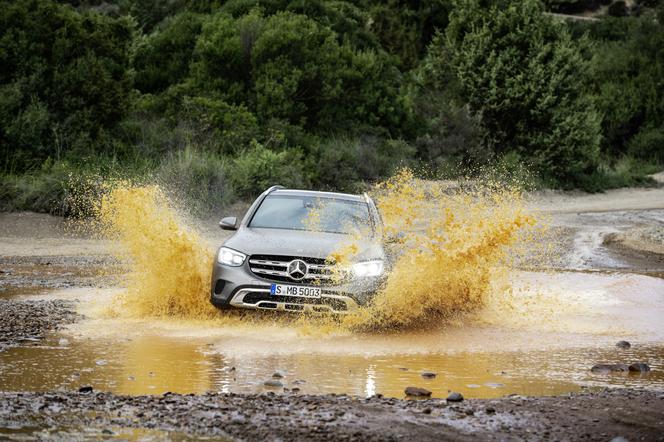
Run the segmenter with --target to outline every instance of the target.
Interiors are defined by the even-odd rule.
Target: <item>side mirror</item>
[[[235,217],[225,217],[219,222],[219,226],[224,230],[237,230],[237,218]]]

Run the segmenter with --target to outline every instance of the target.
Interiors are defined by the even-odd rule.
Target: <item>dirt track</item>
[[[105,393],[52,392],[44,393],[0,392],[0,438],[26,436],[36,439],[69,439],[90,426],[98,437],[123,437],[118,428],[153,428],[180,434],[248,440],[398,440],[508,440],[517,439],[574,440],[608,440],[621,436],[629,440],[664,440],[664,392],[625,390],[609,390],[557,397],[508,397],[490,400],[471,399],[458,404],[437,400],[417,401],[374,397],[369,399],[335,395],[307,396],[290,391],[282,395],[264,394],[236,394],[121,396]],[[0,214],[0,291],[7,293],[23,287],[43,289],[86,286],[98,279],[98,270],[114,263],[107,254],[107,244],[84,234],[74,234],[57,218],[34,214]],[[594,195],[574,195],[551,192],[534,195],[532,205],[581,233],[599,231],[620,222],[620,232],[606,232],[599,238],[602,245],[623,258],[637,254],[641,257],[631,261],[631,270],[638,272],[658,263],[657,242],[664,223],[658,212],[664,209],[664,188],[650,189],[625,189]],[[49,330],[77,319],[71,303],[56,301],[49,303],[6,299],[1,296],[2,346],[35,345]],[[628,243],[619,238],[629,238],[633,230],[645,227],[655,230],[654,239]],[[33,317],[23,328],[16,325],[16,318]],[[64,437],[59,433],[63,428],[68,431]]]

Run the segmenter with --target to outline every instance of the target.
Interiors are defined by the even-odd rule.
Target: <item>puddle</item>
[[[449,390],[462,392],[466,397],[498,397],[513,393],[525,395],[552,395],[576,391],[584,387],[622,386],[660,389],[664,388],[664,346],[653,344],[638,345],[626,352],[609,346],[536,351],[530,351],[386,354],[296,352],[288,354],[223,352],[224,345],[231,347],[238,343],[228,342],[213,344],[202,338],[187,339],[149,335],[131,339],[85,339],[61,345],[60,338],[56,335],[43,345],[12,349],[0,354],[0,384],[4,390],[24,391],[75,390],[82,385],[91,385],[97,390],[133,395],[144,394],[162,394],[168,391],[180,393],[202,393],[209,391],[252,393],[284,390],[265,387],[263,383],[278,372],[284,376],[280,380],[286,388],[298,388],[304,394],[344,393],[361,396],[370,396],[377,393],[401,398],[405,387],[415,385],[431,389],[436,397],[446,397]],[[591,373],[589,369],[595,362],[648,361],[653,371],[643,375],[625,374],[603,375]],[[424,379],[421,372],[437,373],[434,379]]]

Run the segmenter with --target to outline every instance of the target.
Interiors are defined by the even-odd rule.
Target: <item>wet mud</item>
[[[556,397],[524,397],[516,396],[492,400],[473,399],[458,403],[440,399],[422,400],[400,400],[376,396],[361,398],[344,395],[321,395],[276,394],[247,395],[210,393],[199,395],[182,395],[170,393],[150,396],[119,396],[108,393],[0,393],[0,437],[30,431],[34,428],[47,429],[51,427],[91,428],[108,438],[126,436],[126,428],[143,428],[173,433],[173,441],[181,434],[218,440],[416,440],[420,441],[463,440],[588,440],[606,441],[621,437],[637,440],[663,440],[664,394],[645,391],[609,390]]]

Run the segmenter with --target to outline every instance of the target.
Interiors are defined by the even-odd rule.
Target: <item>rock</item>
[[[93,387],[91,386],[81,386],[78,391],[80,392],[78,393],[89,393],[93,391]]]
[[[459,393],[455,392],[452,392],[447,398],[446,400],[449,402],[462,402],[464,399],[463,395]]]
[[[107,435],[112,435],[116,434],[111,430],[107,429],[103,429],[105,430],[102,430],[102,434]]]
[[[628,341],[620,340],[622,341],[618,341],[615,345],[617,348],[624,349],[628,349],[632,346],[631,345]]]
[[[94,363],[99,366],[103,366],[107,365],[107,361],[105,360],[98,360]]]
[[[264,382],[263,385],[269,387],[278,388],[283,387],[283,383],[277,380],[268,380]]]
[[[399,370],[402,371],[407,371],[410,369],[406,367],[399,367]]]
[[[640,362],[636,362],[629,365],[628,370],[631,372],[649,372],[650,368],[648,364]]]
[[[435,378],[437,374],[433,372],[423,372],[422,371],[421,376],[426,379],[431,379]]]
[[[279,379],[283,378],[285,376],[280,372],[275,372],[274,374],[273,372],[272,378]]]
[[[491,388],[500,388],[504,387],[504,384],[500,383],[485,383],[484,385]]]
[[[620,372],[625,372],[629,371],[629,366],[626,364],[595,364],[591,369],[591,371],[597,373]]]
[[[59,338],[58,345],[61,346],[68,346],[69,344],[69,340],[65,338],[61,338],[60,340]]]
[[[612,438],[610,442],[629,442],[628,439],[625,438],[621,436],[617,436],[617,437]]]
[[[487,407],[485,410],[486,413],[489,414],[495,414],[496,411],[495,408],[491,407]]]
[[[405,392],[406,396],[419,397],[430,397],[432,393],[432,392],[426,389],[417,387],[410,386],[405,389]]]

